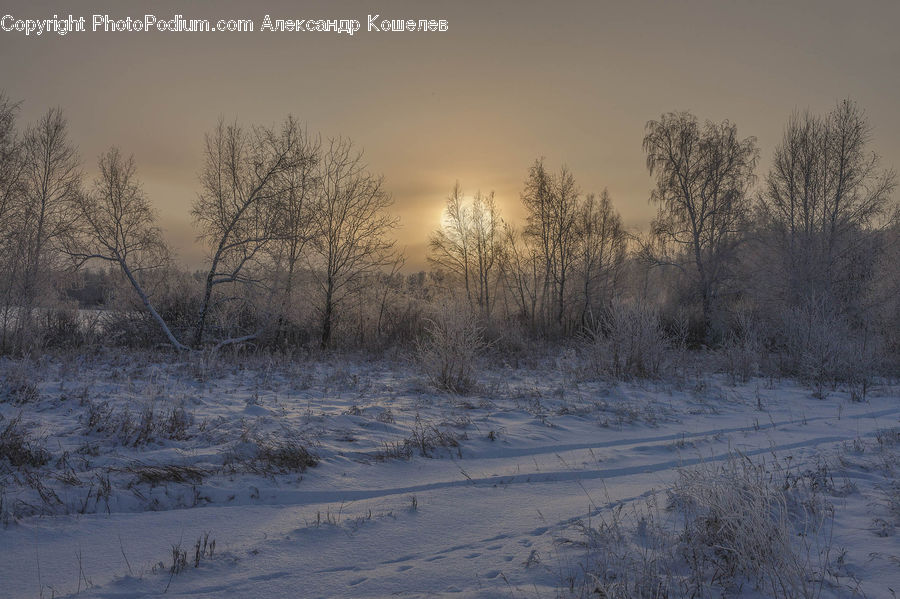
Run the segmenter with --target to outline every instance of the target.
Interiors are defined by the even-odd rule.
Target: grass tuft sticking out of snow
[[[2,422],[2,415],[0,415],[0,468],[6,463],[14,468],[30,467],[37,468],[47,463],[51,457],[49,452],[35,440],[22,421],[21,414],[7,420],[4,426]]]

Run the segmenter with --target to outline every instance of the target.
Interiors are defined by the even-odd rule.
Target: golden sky
[[[756,135],[763,152],[759,175],[764,173],[787,118],[794,109],[830,110],[838,99],[851,96],[866,110],[874,127],[874,145],[888,167],[900,168],[900,35],[900,2],[621,1],[359,1],[179,2],[35,2],[6,0],[0,12],[22,18],[102,14],[120,18],[151,13],[163,18],[253,18],[257,28],[253,33],[88,33],[34,37],[0,31],[0,89],[23,103],[21,118],[27,123],[52,106],[63,107],[89,176],[93,174],[97,155],[114,143],[135,156],[141,178],[170,240],[185,264],[197,268],[204,258],[190,225],[190,206],[197,193],[204,135],[221,116],[245,123],[274,124],[290,113],[324,136],[347,135],[365,150],[370,169],[384,174],[402,224],[397,238],[407,249],[410,268],[424,267],[425,242],[439,221],[446,194],[457,178],[466,192],[495,190],[505,217],[520,218],[519,194],[528,166],[541,155],[552,169],[567,163],[586,193],[607,187],[628,228],[645,228],[654,211],[647,201],[651,185],[640,146],[646,121],[670,110],[690,110],[702,119],[731,119],[743,135]],[[263,32],[258,28],[267,13],[274,19],[357,18],[364,26],[358,34]],[[449,31],[421,33],[365,32],[368,14],[395,19],[447,19]]]

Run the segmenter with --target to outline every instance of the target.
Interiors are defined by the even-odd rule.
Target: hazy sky
[[[651,184],[640,148],[645,122],[667,111],[689,109],[702,119],[731,119],[743,135],[756,135],[763,153],[759,173],[764,173],[788,115],[797,108],[826,112],[842,97],[855,98],[867,112],[874,127],[874,144],[887,166],[900,167],[900,2],[621,1],[397,1],[165,2],[27,2],[6,0],[0,12],[22,18],[108,14],[115,19],[152,13],[161,18],[253,18],[258,30],[252,33],[87,33],[33,37],[0,31],[0,89],[23,104],[21,119],[29,123],[52,105],[64,108],[88,174],[93,175],[97,156],[113,143],[135,156],[141,178],[171,241],[186,264],[198,267],[203,256],[190,225],[190,206],[197,193],[204,132],[211,129],[220,115],[246,123],[273,124],[291,113],[325,136],[347,135],[365,150],[370,169],[384,174],[403,228],[397,233],[413,267],[423,267],[427,234],[438,225],[447,192],[457,178],[467,192],[495,190],[505,217],[520,218],[519,194],[528,166],[541,155],[552,169],[567,163],[585,192],[607,188],[629,228],[645,228],[654,210],[647,202]],[[354,37],[329,33],[275,33],[258,31],[266,13],[274,19],[352,18],[364,24]],[[448,19],[450,31],[429,33],[365,32],[368,14],[395,19]]]

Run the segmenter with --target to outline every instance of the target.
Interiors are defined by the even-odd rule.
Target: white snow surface
[[[345,357],[299,361],[177,359],[125,352],[117,356],[47,358],[26,364],[41,397],[23,404],[0,400],[0,429],[16,415],[51,454],[49,462],[35,470],[46,498],[15,469],[0,469],[0,491],[7,522],[0,530],[0,596],[5,597],[182,597],[568,597],[570,580],[580,580],[589,561],[576,525],[603,517],[603,513],[665,494],[682,468],[723,460],[737,452],[754,460],[777,459],[800,471],[828,464],[834,481],[845,481],[852,492],[828,497],[836,515],[830,535],[833,555],[844,554],[822,596],[893,597],[900,589],[900,543],[892,528],[898,525],[896,464],[875,441],[899,426],[898,388],[885,384],[872,389],[865,402],[852,402],[840,388],[819,399],[798,383],[760,378],[736,385],[725,375],[686,375],[671,381],[620,383],[591,380],[561,362],[547,359],[521,367],[485,367],[478,392],[462,397],[435,391],[413,366],[392,360],[370,361]],[[181,406],[189,421],[184,435],[152,434],[136,446],[103,422],[88,426],[89,411],[110,425],[127,410],[135,422],[143,409],[165,416]],[[270,471],[234,456],[252,455],[253,439],[287,440],[310,448],[320,463],[304,471]],[[410,460],[392,456],[412,434],[437,432],[459,446],[433,447],[425,457],[414,447]],[[135,474],[148,465],[182,465],[199,469],[195,480],[147,482]],[[194,543],[207,532],[216,550],[193,567]],[[172,546],[185,548],[189,563],[183,572],[171,575]],[[748,584],[745,596],[759,596]],[[23,365],[4,362],[7,371]]]

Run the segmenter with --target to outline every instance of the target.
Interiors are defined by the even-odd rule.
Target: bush
[[[595,369],[601,374],[619,379],[640,378],[656,378],[662,373],[665,356],[669,346],[656,309],[640,303],[626,302],[617,302],[606,311],[598,324],[588,333],[591,344],[590,350]]]
[[[188,439],[194,421],[193,414],[189,412],[180,404],[158,410],[152,402],[145,403],[136,416],[127,407],[117,412],[107,401],[99,402],[86,400],[86,411],[82,419],[85,431],[89,433],[103,433],[127,446],[136,447],[144,446],[160,439],[183,441]]]
[[[238,442],[226,452],[224,459],[224,465],[234,470],[241,468],[258,474],[269,475],[290,472],[304,472],[307,468],[317,466],[319,462],[318,456],[313,453],[298,439],[291,437],[284,438],[271,435],[260,435],[249,429],[243,431]]]
[[[725,361],[725,369],[735,382],[746,382],[752,377],[758,374],[760,366],[760,357],[763,351],[764,347],[758,325],[751,315],[744,312],[738,314],[734,328],[726,334],[725,340],[722,346],[722,355]]]
[[[41,323],[41,345],[46,348],[75,348],[85,346],[91,337],[90,333],[78,310],[74,308],[57,308],[48,310],[42,314]]]
[[[882,348],[883,342],[879,335],[867,326],[854,326],[847,317],[840,314],[826,301],[816,300],[802,306],[786,309],[781,316],[780,335],[775,339],[782,356],[782,370],[784,374],[796,376],[822,394],[825,386],[846,383],[865,389],[870,378],[878,370],[883,353]]]
[[[660,510],[655,494],[648,498],[645,506],[610,502],[609,507],[592,514],[590,521],[577,524],[589,557],[583,567],[582,594],[610,599],[664,599],[670,597],[710,598],[740,595],[752,585],[762,596],[787,599],[820,597],[828,567],[831,541],[825,523],[833,514],[822,497],[821,470],[795,475],[780,463],[756,464],[742,455],[732,455],[722,464],[705,464],[679,471],[679,477],[670,491],[667,511]],[[567,579],[571,591],[577,591],[578,573]]]
[[[742,580],[750,580],[769,597],[819,597],[824,570],[812,571],[813,560],[827,560],[827,548],[820,554],[814,544],[822,527],[827,511],[806,479],[792,476],[777,464],[754,464],[744,456],[731,456],[723,465],[707,465],[680,471],[678,480],[670,493],[670,506],[682,512],[684,521],[680,552],[688,562],[692,587],[702,595],[702,585],[740,586]],[[773,467],[775,474],[784,474],[785,484],[773,484]]]
[[[418,360],[434,385],[439,389],[457,393],[466,393],[472,390],[476,384],[477,358],[486,346],[483,336],[483,329],[479,326],[476,316],[462,303],[443,302],[433,317],[427,321],[425,338],[417,343]]]

